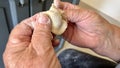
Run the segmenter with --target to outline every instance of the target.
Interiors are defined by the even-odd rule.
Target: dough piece
[[[66,31],[67,25],[67,20],[63,17],[62,13],[63,15],[63,11],[55,7],[53,3],[51,7],[50,9],[51,10],[49,10],[45,12],[44,13],[48,15],[50,18],[52,22],[52,33],[56,34],[57,35],[62,35],[60,34],[64,33],[65,29]]]

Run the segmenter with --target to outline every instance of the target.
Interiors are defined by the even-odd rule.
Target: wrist
[[[119,42],[120,44],[119,40],[120,42],[120,28],[119,28],[116,26],[111,24],[109,30],[110,30],[108,34],[107,34],[102,42],[100,42],[99,46],[94,49],[93,50],[97,53],[104,56],[108,57],[116,61],[119,61],[120,59],[120,47]],[[118,31],[119,29],[119,33]]]
[[[118,59],[115,61],[119,62],[120,60],[120,27],[116,26],[117,25],[113,25],[112,24],[113,28],[114,32],[113,30],[114,33],[111,39],[111,40],[113,47],[113,52],[116,53],[116,57],[114,58]]]

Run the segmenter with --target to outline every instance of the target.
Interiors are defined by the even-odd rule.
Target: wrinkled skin
[[[57,0],[56,1],[56,6],[57,6],[65,11],[64,13],[66,17],[69,21],[69,25],[65,33],[64,34],[64,38],[67,40],[71,43],[79,46],[91,48],[96,48],[97,46],[103,44],[99,42],[103,42],[104,41],[106,37],[108,37],[111,32],[111,24],[95,12],[87,9],[81,8],[75,5],[69,4],[71,3],[60,2]]]
[[[12,31],[10,35],[9,40],[7,44],[7,46],[3,56],[4,62],[6,68],[59,68],[61,67],[59,62],[57,58],[56,59],[56,55],[53,48],[52,43],[51,25],[50,19],[48,18],[49,17],[43,14],[39,13],[35,15],[34,16],[23,21],[15,27]]]
[[[55,6],[56,6],[64,11],[64,17],[65,15],[68,21],[69,21],[67,30],[64,32],[63,36],[66,40],[72,44],[76,45],[80,47],[85,47],[90,48],[96,52],[97,53],[101,55],[106,56],[116,61],[120,60],[120,55],[117,54],[120,54],[120,47],[119,43],[120,39],[120,29],[119,27],[109,23],[109,22],[102,17],[94,11],[87,9],[76,6],[66,2],[62,2],[59,0],[54,0]]]
[[[57,58],[56,57],[53,47],[51,29],[51,23],[46,15],[40,14],[39,13],[35,15],[34,16],[23,21],[14,28],[11,33],[6,47],[5,51],[3,55],[4,63],[6,68],[59,68],[61,67],[59,62]],[[110,23],[93,11],[81,8],[74,5],[68,3],[62,2],[59,0],[54,0],[54,3],[56,6],[64,11],[64,14],[69,22],[68,24],[68,28],[67,29],[63,35],[64,38],[72,44],[76,45],[80,47],[85,47],[90,48],[99,54],[107,56],[115,60],[116,60],[120,59],[119,56],[119,52],[120,52],[118,47],[112,45],[111,42],[111,38],[114,40],[116,40],[111,36],[115,36],[113,34],[113,32],[117,32],[115,33],[119,35],[116,35],[115,38],[116,38],[120,37],[120,31],[118,31],[120,29],[118,28],[113,28],[113,24],[112,26]],[[112,29],[116,29],[117,31],[112,31],[114,30]],[[116,42],[119,42],[119,40],[117,39],[118,41]],[[114,45],[114,41],[112,42]]]

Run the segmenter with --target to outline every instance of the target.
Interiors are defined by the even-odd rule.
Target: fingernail
[[[40,14],[38,20],[39,23],[44,23],[42,24],[47,23],[45,24],[50,23],[50,20],[48,16],[44,14]]]

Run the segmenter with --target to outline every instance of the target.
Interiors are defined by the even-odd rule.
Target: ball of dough
[[[56,34],[57,35],[62,35],[60,34],[64,33],[65,29],[66,31],[67,25],[67,21],[63,16],[63,11],[55,7],[53,3],[51,7],[50,9],[51,10],[49,10],[45,12],[44,13],[48,15],[50,18],[52,22],[52,33]]]

